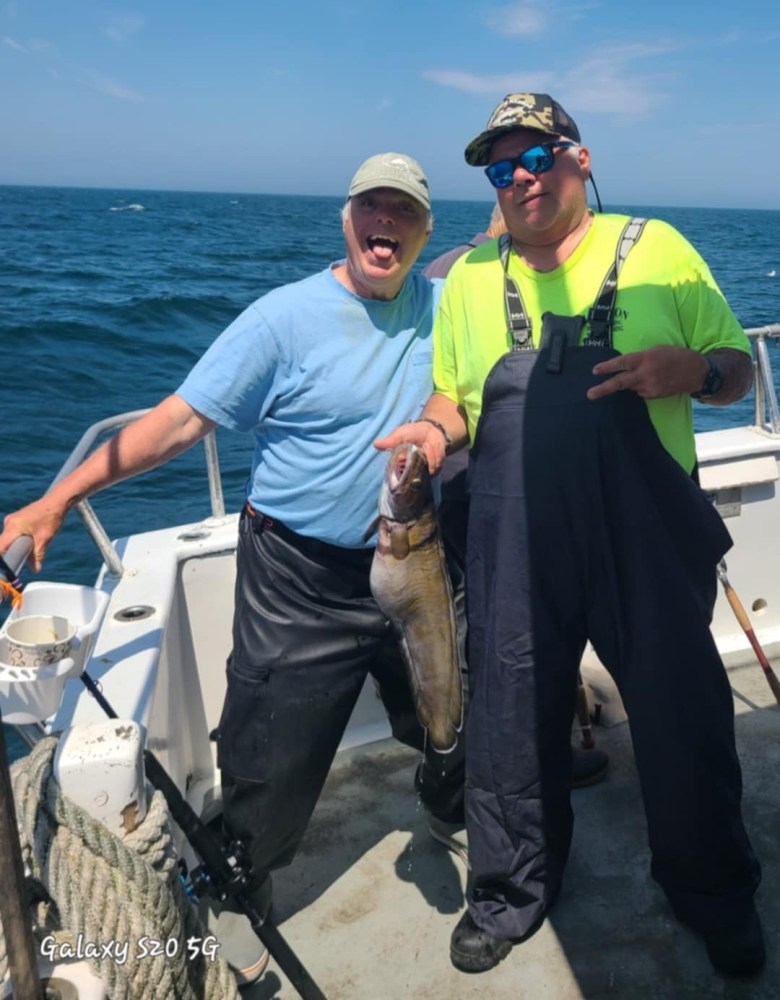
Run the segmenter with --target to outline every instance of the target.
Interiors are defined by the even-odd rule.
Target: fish
[[[437,751],[446,752],[454,748],[463,724],[464,702],[461,666],[453,592],[437,517],[428,465],[423,450],[410,443],[402,443],[389,455],[379,499],[379,515],[374,524],[379,534],[370,572],[370,588],[377,605],[394,627],[408,675],[418,719],[427,732],[428,740]]]

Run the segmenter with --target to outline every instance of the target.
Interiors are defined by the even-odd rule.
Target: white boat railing
[[[780,436],[780,414],[767,341],[780,342],[780,324],[770,324],[762,327],[746,329],[746,333],[754,344],[755,425],[768,434]],[[77,467],[89,453],[102,435],[117,431],[147,413],[150,409],[141,409],[109,417],[92,425],[84,434],[52,482],[53,486]],[[123,565],[89,501],[83,500],[76,504],[76,509],[111,575],[121,577],[124,571]],[[224,498],[215,433],[211,431],[203,440],[204,444],[212,516],[220,518],[225,516]]]
[[[88,428],[51,483],[51,488],[81,464],[101,437],[106,434],[116,432],[149,412],[151,407],[116,415],[97,422]],[[96,546],[110,574],[119,577],[123,575],[124,567],[89,500],[83,500],[74,505],[90,537]],[[203,438],[212,517],[219,518],[225,517],[224,497],[215,432],[211,431]]]
[[[780,341],[780,324],[771,324],[763,327],[749,329],[745,331],[754,343],[755,426],[761,428],[767,433],[780,436],[780,413],[768,349],[767,340]]]

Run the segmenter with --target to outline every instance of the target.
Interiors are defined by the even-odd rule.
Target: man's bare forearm
[[[119,432],[96,451],[50,492],[68,507],[102,489],[163,464],[188,448],[214,427],[213,422],[194,411],[181,399],[175,395],[167,398],[151,411]]]
[[[703,397],[701,401],[714,406],[725,406],[742,399],[750,390],[753,384],[753,365],[752,356],[741,351],[729,348],[719,348],[712,351],[708,355],[717,362],[723,377],[723,383],[718,392],[708,397]]]
[[[214,422],[197,412],[178,396],[172,395],[138,420],[123,429],[93,453],[80,465],[39,499],[6,516],[0,538],[0,555],[20,534],[33,537],[34,547],[29,562],[35,572],[40,569],[47,546],[60,527],[67,513],[73,505],[110,485],[158,466],[185,450],[199,440],[215,426]]]

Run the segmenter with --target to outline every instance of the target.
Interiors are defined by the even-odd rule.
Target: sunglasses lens
[[[549,171],[554,164],[554,154],[552,148],[547,145],[540,145],[528,149],[512,160],[501,160],[487,167],[485,172],[492,185],[496,188],[501,189],[510,186],[513,182],[514,171],[519,166],[531,173],[538,174]]]
[[[512,183],[514,167],[514,162],[509,160],[501,160],[485,168],[485,172],[489,180],[494,187],[499,189],[507,187]]]
[[[528,171],[535,174],[546,172],[553,166],[554,160],[554,155],[551,148],[548,146],[539,145],[525,151],[519,159],[523,167]]]

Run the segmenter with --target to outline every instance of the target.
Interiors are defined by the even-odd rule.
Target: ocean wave
[[[123,301],[94,303],[95,314],[109,320],[112,326],[157,334],[160,330],[169,331],[173,339],[178,331],[204,328],[213,333],[218,332],[232,320],[240,311],[231,300],[223,296],[211,296],[203,297],[164,293],[150,296],[135,296]]]
[[[108,209],[112,212],[137,211],[144,211],[146,210],[144,205],[139,203],[130,203],[132,204],[121,206],[113,206]]]

